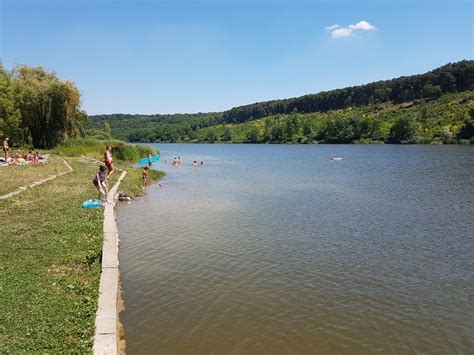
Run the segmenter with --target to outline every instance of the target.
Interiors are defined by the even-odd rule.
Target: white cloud
[[[349,28],[342,27],[334,30],[331,32],[331,36],[334,38],[340,38],[353,36],[353,30]]]
[[[336,29],[340,27],[342,27],[337,24],[333,24],[335,25],[325,27],[325,30],[331,31]]]
[[[349,28],[355,30],[362,30],[367,31],[374,30],[377,28],[366,21],[361,21],[356,24],[349,25]]]
[[[377,29],[377,28],[368,22],[363,20],[355,24],[350,25],[345,27],[336,24],[331,26],[328,26],[324,28],[326,31],[330,31],[332,38],[341,38],[355,36],[358,31],[369,31]]]

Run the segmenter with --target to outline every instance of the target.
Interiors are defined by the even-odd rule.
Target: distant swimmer
[[[164,160],[164,164],[168,164],[168,161],[166,160]]]
[[[197,161],[193,161],[192,165],[195,166],[197,166]]]
[[[204,163],[202,160],[200,163],[201,166],[205,164]]]
[[[178,164],[181,164],[182,162],[181,156],[180,158],[179,156],[177,162],[178,160]]]
[[[331,159],[329,160],[338,161],[343,159],[343,158],[339,156],[334,156],[329,158]]]

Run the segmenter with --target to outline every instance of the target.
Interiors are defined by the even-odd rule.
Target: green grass
[[[100,257],[103,239],[102,233],[103,209],[83,209],[80,204],[87,199],[96,198],[97,192],[91,183],[99,164],[77,157],[65,157],[75,171],[25,191],[17,196],[0,202],[0,268],[0,353],[24,353],[41,352],[62,353],[66,352],[87,353],[92,352],[95,316],[97,306],[100,271]],[[128,174],[119,189],[132,196],[141,196],[141,169],[132,169],[124,163],[117,163],[118,167],[127,169]],[[31,179],[30,170],[14,170],[17,185],[21,186]],[[56,168],[54,156],[44,173],[48,174]],[[0,173],[2,181],[11,172],[5,167]],[[162,173],[152,171],[150,175],[152,180],[159,178]],[[118,170],[114,175],[111,184],[120,175]]]
[[[60,352],[71,351],[91,351],[97,302],[100,271],[99,259],[102,243],[102,229],[103,213],[101,209],[83,209],[80,203],[96,195],[91,180],[96,168],[93,164],[77,159],[70,159],[74,172],[26,191],[17,197],[0,202],[0,240],[2,247],[0,251],[0,291],[3,295],[0,299],[0,353],[44,351]]]
[[[47,163],[39,163],[34,165],[14,166],[1,167],[0,170],[1,181],[0,186],[0,195],[4,195],[17,189],[22,186],[28,185],[34,182],[48,177],[51,175],[55,175],[63,171],[67,170],[67,168],[62,160],[56,157],[51,156]]]

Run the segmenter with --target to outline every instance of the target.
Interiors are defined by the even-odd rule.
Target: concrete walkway
[[[66,160],[60,157],[57,157],[60,159],[64,162],[68,170],[55,175],[51,175],[48,177],[44,179],[36,181],[29,185],[20,187],[16,190],[5,195],[0,196],[0,200],[6,199],[12,197],[21,193],[27,189],[28,188],[32,188],[36,186],[40,185],[46,182],[57,178],[73,171],[73,169]]]
[[[117,335],[118,317],[118,312],[117,308],[119,287],[119,272],[118,268],[119,264],[118,255],[118,230],[115,217],[114,205],[107,205],[104,210],[104,220],[103,229],[104,237],[102,253],[102,269],[100,281],[98,307],[96,315],[94,344],[93,349],[94,354],[98,355],[107,354],[117,354],[118,334]],[[118,188],[126,174],[123,170],[119,178],[110,191],[108,195],[108,202],[116,202],[115,196]]]

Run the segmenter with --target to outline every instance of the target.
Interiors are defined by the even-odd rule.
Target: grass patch
[[[34,182],[48,177],[51,175],[55,175],[68,169],[62,160],[51,155],[47,163],[39,163],[34,165],[14,166],[0,167],[0,195],[4,195],[18,189],[19,187],[28,185]]]
[[[97,194],[91,182],[99,164],[78,157],[66,157],[75,171],[28,190],[15,197],[0,202],[0,269],[0,349],[0,353],[31,353],[35,352],[60,353],[87,353],[92,352],[95,317],[97,306],[100,275],[100,258],[103,239],[102,231],[103,209],[83,209],[80,204],[87,199],[95,198]],[[118,162],[116,167],[127,170],[127,175],[119,189],[131,196],[139,196],[144,193],[141,188],[142,169],[134,169],[124,163]],[[17,186],[25,186],[31,177],[29,170],[15,170]],[[43,166],[54,170],[58,160],[62,165],[61,172],[66,168],[60,159],[53,157],[50,163]],[[151,181],[160,178],[164,173],[150,170]],[[2,179],[4,174],[11,174],[7,167],[0,171]],[[120,176],[120,171],[115,172],[111,184]],[[44,170],[48,176],[52,170]]]
[[[102,209],[83,209],[80,204],[96,194],[90,180],[95,171],[95,166],[80,159],[69,159],[75,171],[24,192],[17,197],[0,202],[0,240],[2,247],[0,251],[0,290],[2,294],[0,301],[0,353],[35,352],[39,351],[54,352],[90,352],[92,348],[100,271],[99,257],[101,252],[103,213]]]

